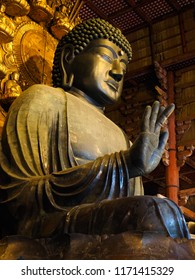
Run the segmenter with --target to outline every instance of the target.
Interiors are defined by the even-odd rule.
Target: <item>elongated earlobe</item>
[[[61,87],[65,90],[69,90],[72,86],[74,78],[74,74],[71,72],[71,68],[70,66],[75,57],[74,52],[74,46],[71,44],[67,44],[69,45],[65,45],[61,53],[61,68],[60,66],[62,81]]]
[[[70,90],[72,86],[74,79],[74,74],[72,73],[71,72],[68,78],[66,76],[66,80],[63,79],[62,82],[62,88],[66,91]]]

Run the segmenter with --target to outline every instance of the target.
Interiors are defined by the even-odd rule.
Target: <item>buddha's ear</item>
[[[70,89],[71,85],[72,87],[73,79],[73,74],[71,71],[71,64],[75,57],[74,52],[74,46],[71,44],[66,44],[63,48],[61,54],[61,62],[60,60],[61,67],[62,83],[62,87],[66,90]]]
[[[75,47],[71,44],[65,44],[62,50],[61,55],[61,64],[69,64],[73,61],[75,57],[74,53]]]

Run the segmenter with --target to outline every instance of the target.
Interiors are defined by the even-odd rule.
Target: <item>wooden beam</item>
[[[187,47],[186,43],[185,32],[184,23],[183,14],[179,14],[179,25],[181,38],[183,53],[186,53],[187,51]]]
[[[157,176],[153,177],[155,176],[148,177],[148,175],[146,176],[147,175],[142,176],[147,179],[147,182],[153,182],[165,180],[165,176],[161,177],[155,177]],[[181,177],[185,176],[187,178],[185,175],[189,175],[194,174],[194,170],[189,170],[191,171],[185,171],[181,173],[181,170],[180,173],[180,177]],[[192,188],[194,185],[194,184],[192,180],[190,180],[190,183],[192,183]],[[183,179],[182,177],[181,179]],[[185,182],[185,179],[184,180]]]
[[[154,43],[154,33],[152,24],[150,24],[149,27],[149,36],[150,48],[151,52],[152,64],[154,64],[155,58]]]
[[[187,158],[186,161],[187,164],[191,167],[195,169],[195,161],[190,158]]]
[[[161,62],[161,66],[167,70],[170,69],[179,69],[181,68],[180,65],[187,64],[191,62],[191,65],[195,63],[195,52],[192,52],[187,54],[178,55],[176,60],[172,58]],[[127,81],[131,79],[133,79],[137,81],[137,79],[150,74],[153,73],[153,65],[149,65],[151,66],[147,66],[137,69],[139,70],[128,71],[126,75],[125,76],[125,81]],[[133,70],[133,65],[132,68]]]
[[[136,3],[135,0],[128,0],[128,1],[131,6],[135,11],[145,22],[150,23],[150,19],[149,18],[139,7]]]
[[[193,181],[188,177],[182,174],[181,175],[180,173],[179,178],[184,181],[190,185],[194,184],[193,183]]]
[[[194,196],[195,194],[195,188],[188,188],[190,189],[181,190],[180,189],[179,194],[182,198],[182,196]]]
[[[186,175],[193,174],[195,173],[194,170],[191,170],[187,171],[182,171],[184,172],[180,171],[181,176],[182,175]]]
[[[195,118],[195,102],[193,102],[183,105],[183,107],[181,108],[179,113],[177,117],[177,120],[182,121],[190,120],[194,120]],[[194,82],[193,84],[195,85]]]
[[[180,206],[181,211],[183,212],[184,216],[194,221],[195,221],[195,212],[194,212],[191,210],[183,206]]]
[[[176,0],[167,0],[168,4],[172,7],[173,7],[178,13],[180,9],[181,10],[180,6],[177,2]]]
[[[139,8],[141,7],[139,6],[142,6],[147,3],[151,1],[149,0],[142,0],[142,2],[140,3],[135,3],[135,1],[133,0],[128,0],[127,2],[129,5],[129,7],[126,7],[122,9],[110,14],[109,17],[109,19],[113,19],[115,18],[123,15],[130,11],[139,9],[140,10]]]
[[[177,58],[178,59],[172,58],[168,59],[161,62],[162,67],[167,68],[165,69],[169,69],[173,68],[176,69],[177,67],[177,65],[179,65],[183,63],[185,63],[185,64],[191,61],[192,61],[192,65],[193,64],[195,63],[195,53],[194,51],[192,52],[178,55]]]
[[[124,8],[119,10],[115,12],[110,14],[108,18],[110,19],[108,20],[111,20],[117,17],[119,17],[123,15],[132,10],[133,10],[132,7],[128,7],[127,9],[126,7]]]
[[[106,19],[104,20],[108,20],[107,16],[103,11],[99,9],[94,5],[92,1],[87,1],[87,6],[96,14],[101,18]],[[109,20],[109,22],[113,25],[114,25],[112,21],[113,20]]]

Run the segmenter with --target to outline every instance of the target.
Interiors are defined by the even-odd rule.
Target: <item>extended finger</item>
[[[155,101],[153,104],[151,114],[150,121],[150,125],[149,123],[150,127],[150,131],[153,132],[154,132],[156,126],[156,122],[159,114],[160,105],[159,101]]]
[[[141,128],[142,132],[148,131],[149,127],[149,122],[151,114],[151,106],[146,106],[143,116],[142,120],[142,124]]]
[[[164,106],[160,106],[159,110],[158,117],[159,118],[165,109],[165,107]]]
[[[155,132],[158,133],[163,125],[164,125],[168,118],[174,110],[175,109],[175,105],[174,104],[170,104],[172,105],[167,106],[163,112],[162,112],[157,121],[156,124]]]
[[[161,133],[159,139],[158,152],[159,150],[160,155],[162,155],[165,148],[165,146],[167,142],[169,135],[167,128],[166,130],[165,130],[162,132]]]
[[[158,115],[157,120],[160,118],[165,109],[165,107],[164,106],[160,106]],[[156,133],[160,133],[161,129],[161,126],[158,126],[156,123],[155,132]]]

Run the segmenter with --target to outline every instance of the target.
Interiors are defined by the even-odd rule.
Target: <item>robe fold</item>
[[[133,178],[131,187],[130,183],[129,176],[122,150],[121,151],[102,156],[94,160],[88,161],[84,164],[78,165],[72,148],[68,129],[67,108],[67,94],[60,88],[56,89],[43,85],[37,85],[31,87],[22,94],[13,104],[9,111],[3,131],[0,157],[1,169],[4,174],[4,180],[2,179],[0,190],[0,196],[1,204],[8,205],[12,217],[16,220],[16,224],[21,223],[20,230],[16,230],[27,234],[34,235],[39,230],[34,228],[39,227],[44,216],[47,217],[48,213],[62,211],[64,214],[76,205],[92,203],[101,201],[105,199],[112,199],[125,197],[136,192]],[[138,188],[142,189],[141,182]],[[3,184],[8,181],[9,183]]]
[[[164,202],[157,198],[149,198],[141,196],[138,199],[135,195],[142,195],[142,185],[139,178],[130,179],[130,175],[125,160],[123,150],[128,149],[129,145],[120,129],[103,116],[91,106],[59,88],[55,89],[45,85],[34,85],[21,94],[11,106],[3,129],[1,142],[0,161],[1,176],[0,181],[0,207],[1,223],[5,229],[1,235],[12,234],[18,234],[37,238],[52,236],[58,232],[107,233],[113,233],[128,230],[154,230],[156,225],[158,230],[169,236],[176,237],[190,237],[181,212],[172,201]],[[93,134],[97,133],[101,134],[99,138]],[[88,123],[91,124],[92,132],[88,127]],[[85,117],[86,126],[82,123]],[[164,218],[167,214],[168,220]],[[77,127],[76,132],[73,127]]]

